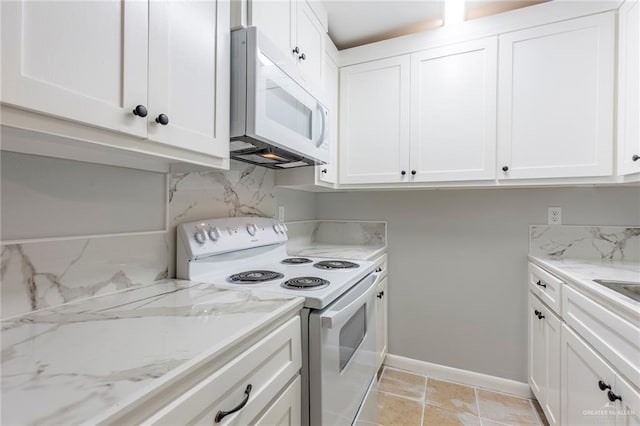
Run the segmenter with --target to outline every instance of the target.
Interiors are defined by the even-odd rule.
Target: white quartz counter
[[[341,259],[364,260],[373,260],[386,252],[386,247],[382,246],[352,245],[338,244],[309,244],[311,245],[298,247],[292,249],[288,249],[288,254],[292,256],[299,256],[320,257]]]
[[[132,288],[114,294],[96,297],[2,321],[1,348],[1,374],[2,424],[61,424],[94,423],[137,401],[161,385],[165,386],[195,367],[224,353],[229,347],[286,316],[291,315],[302,307],[304,298],[271,294],[257,291],[232,291],[218,289],[211,285],[175,280],[167,280],[150,285]]]
[[[572,259],[529,256],[530,261],[561,278],[568,284],[590,295],[601,303],[606,305],[633,323],[640,325],[640,303],[593,281],[595,279],[621,281],[640,282],[640,262],[624,261],[610,261],[591,259]]]

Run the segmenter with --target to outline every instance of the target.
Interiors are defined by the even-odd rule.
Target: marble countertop
[[[358,260],[372,260],[386,252],[386,246],[359,245],[337,244],[329,244],[313,243],[307,246],[292,248],[288,248],[288,254],[292,256],[300,256],[319,257]]]
[[[176,280],[166,280],[149,285],[136,287],[108,295],[95,297],[1,321],[1,394],[3,424],[60,424],[95,423],[144,397],[156,388],[169,384],[196,366],[225,352],[229,347],[278,320],[282,316],[294,313],[302,307],[304,298],[272,294],[253,290],[241,291],[222,290],[208,284]]]
[[[600,302],[635,324],[640,325],[640,303],[593,281],[595,279],[640,282],[640,263],[629,261],[610,261],[590,259],[553,258],[534,256],[529,255],[530,261],[556,275],[572,286],[587,293]]]

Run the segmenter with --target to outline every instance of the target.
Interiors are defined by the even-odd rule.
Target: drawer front
[[[387,266],[388,268],[387,261],[387,255],[385,254],[376,262],[376,266],[375,268],[376,272],[379,268],[379,273],[381,278],[387,276]]]
[[[563,293],[563,315],[564,321],[597,350],[610,363],[621,372],[636,386],[640,387],[640,329],[572,288],[565,286]]]
[[[301,379],[298,374],[295,379],[260,418],[255,423],[256,426],[296,426],[301,424]]]
[[[172,402],[146,421],[145,424],[187,425],[205,424],[210,425],[247,425],[256,418],[299,371],[301,367],[301,345],[300,318],[296,316],[207,378]],[[246,388],[250,383],[252,388],[246,405],[240,410],[223,418],[218,424],[214,420],[218,411],[230,411],[244,400]]]
[[[559,279],[537,266],[530,263],[529,266],[529,289],[546,304],[557,314],[561,314],[561,294],[563,282]]]

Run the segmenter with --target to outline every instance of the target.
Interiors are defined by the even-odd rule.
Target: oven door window
[[[366,332],[366,303],[347,321],[341,329],[339,336],[339,351],[340,372],[342,372],[364,339]]]

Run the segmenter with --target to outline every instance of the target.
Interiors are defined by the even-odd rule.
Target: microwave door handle
[[[376,289],[376,284],[378,281],[378,274],[373,273],[368,279],[370,279],[371,283],[368,289],[360,296],[340,310],[327,312],[321,315],[322,328],[336,328],[347,320],[352,317],[352,315],[360,309],[372,295]]]
[[[319,102],[316,106],[317,111],[321,112],[320,113],[321,118],[322,122],[321,127],[321,131],[319,136],[315,144],[317,148],[321,145],[324,139],[325,132],[326,128],[326,123],[325,110]]]

